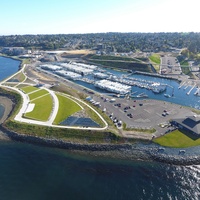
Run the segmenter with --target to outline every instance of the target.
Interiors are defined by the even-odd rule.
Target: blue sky
[[[0,0],[0,35],[21,34],[52,34],[85,33],[110,32],[193,32],[200,32],[199,19],[199,12],[200,0],[116,0]]]

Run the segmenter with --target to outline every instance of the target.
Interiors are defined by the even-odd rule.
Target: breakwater
[[[151,73],[139,71],[136,71],[132,73],[142,75],[148,76],[161,78],[173,80],[180,82],[182,81],[178,79],[177,78],[175,74],[175,77],[171,76],[162,75],[157,73]]]
[[[177,165],[199,165],[200,163],[200,156],[198,155],[189,156],[185,155],[178,155],[174,156],[174,155],[165,154],[151,153],[151,158],[156,161],[159,162],[170,164]]]
[[[133,144],[129,143],[119,144],[90,144],[76,143],[65,141],[60,139],[46,138],[35,136],[20,134],[9,130],[2,126],[0,126],[0,130],[8,135],[12,140],[29,143],[39,145],[50,147],[59,148],[68,150],[73,151],[79,151],[83,153],[89,153],[90,155],[107,157],[121,159],[135,160],[154,161],[170,164],[177,165],[194,165],[200,164],[200,157],[197,152],[197,154],[193,153],[193,155],[183,155],[175,154],[171,152],[165,153],[160,152],[158,146],[151,142],[147,143],[137,142]],[[189,152],[189,147],[188,150]]]
[[[131,149],[131,145],[129,144],[85,144],[68,142],[61,139],[46,138],[42,137],[28,135],[22,134],[17,133],[9,130],[3,126],[1,124],[0,129],[1,131],[5,133],[12,139],[16,141],[25,142],[41,145],[52,147],[63,148],[63,149],[74,150],[93,151],[105,151],[122,150],[126,149],[129,150]]]

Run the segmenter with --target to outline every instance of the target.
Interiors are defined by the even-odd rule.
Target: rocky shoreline
[[[7,140],[11,139],[11,140],[29,143],[44,146],[56,148],[60,148],[79,153],[89,155],[101,157],[114,158],[119,159],[132,160],[155,161],[169,164],[180,165],[193,165],[200,164],[200,156],[196,153],[199,151],[200,153],[200,147],[194,154],[190,155],[180,155],[169,152],[168,153],[164,152],[164,153],[159,151],[159,146],[157,146],[152,142],[145,143],[140,140],[133,144],[128,143],[120,144],[91,144],[75,143],[53,138],[46,138],[34,136],[27,135],[14,132],[9,130],[3,126],[2,122],[10,116],[14,107],[14,104],[12,100],[9,95],[3,95],[5,96],[0,96],[0,100],[1,104],[5,107],[4,115],[1,120],[0,131],[1,132],[0,139],[3,140]],[[186,151],[190,151],[189,147]]]
[[[194,155],[190,156],[188,155],[180,155],[166,154],[158,151],[158,147],[151,143],[149,144],[143,144],[140,142],[133,144],[85,144],[68,142],[63,140],[47,138],[38,137],[36,136],[32,136],[21,134],[8,130],[2,126],[0,126],[0,130],[13,140],[23,142],[44,146],[64,149],[78,153],[94,156],[111,158],[127,160],[132,160],[155,161],[168,164],[179,165],[196,165],[200,164],[200,155]]]

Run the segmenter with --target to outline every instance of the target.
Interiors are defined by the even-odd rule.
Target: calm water
[[[82,156],[68,152],[69,151],[59,149],[42,147],[10,141],[0,141],[0,200],[53,200],[57,199],[61,200],[86,199],[103,200],[101,199],[116,200],[120,199],[124,200],[135,199],[143,200],[176,199],[180,200],[193,199],[200,199],[200,166],[177,166],[145,161],[125,161],[99,158],[87,156]],[[18,69],[19,63],[12,60],[0,57],[0,80],[13,73]],[[9,73],[2,76],[6,69]],[[11,69],[13,64],[15,70]],[[3,70],[1,69],[6,66]]]
[[[146,80],[168,85],[165,92],[158,94],[153,93],[151,90],[146,90],[148,89],[141,88],[134,86],[132,86],[132,90],[135,94],[133,95],[137,95],[143,93],[147,94],[149,98],[153,99],[162,100],[178,104],[185,106],[189,106],[200,110],[200,96],[195,96],[194,94],[197,90],[197,88],[192,86],[191,87],[191,83],[186,83],[180,88],[179,89],[180,84],[177,81],[173,80],[155,77],[133,74],[135,75],[130,76],[130,77],[139,79],[144,80]],[[77,83],[82,85],[93,90],[103,93],[108,93],[107,91],[96,88],[94,85],[80,81],[76,81]],[[109,71],[113,74],[114,74],[120,77],[121,74],[128,74],[126,73],[122,73],[117,71],[111,70],[107,70]],[[173,97],[167,98],[164,95],[165,93]],[[190,90],[192,91],[188,94],[187,94]],[[172,96],[173,92],[174,96]]]
[[[18,71],[20,63],[20,61],[16,60],[3,57],[0,57],[0,81],[10,76]]]
[[[11,142],[1,142],[0,147],[0,199],[7,200],[15,199],[16,200],[42,200],[46,199],[50,200],[59,199],[59,200],[66,199],[93,199],[98,200],[107,199],[111,200],[124,199],[150,199],[154,200],[161,199],[200,199],[200,187],[199,183],[200,175],[200,166],[192,166],[182,167],[150,162],[106,160],[89,157],[75,155],[63,150],[53,149]]]

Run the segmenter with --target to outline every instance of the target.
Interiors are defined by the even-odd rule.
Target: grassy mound
[[[81,107],[76,103],[70,99],[61,95],[57,95],[59,102],[59,108],[56,118],[54,122],[54,124],[59,124],[68,117],[73,114],[81,110]]]

